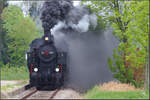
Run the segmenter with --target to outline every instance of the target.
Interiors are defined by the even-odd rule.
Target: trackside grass
[[[84,97],[87,99],[148,99],[149,97],[149,91],[147,90],[148,91],[141,90],[127,91],[108,91],[100,90],[99,86],[95,86],[95,87],[91,89],[84,94]]]
[[[29,79],[29,75],[27,67],[23,66],[19,67],[14,67],[2,66],[0,70],[1,70],[1,80],[28,80]]]

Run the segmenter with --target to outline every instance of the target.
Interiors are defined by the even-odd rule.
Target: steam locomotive
[[[46,35],[44,31],[44,36],[40,38],[33,40],[31,44],[30,45],[30,50],[31,51],[27,52],[27,64],[30,75],[30,84],[31,86],[35,86],[38,90],[42,88],[41,87],[46,86],[55,87],[53,88],[58,88],[62,86],[64,82],[64,80],[66,69],[66,60],[67,56],[66,52],[62,51],[55,47],[54,43],[54,39],[52,35],[48,32],[47,31]]]

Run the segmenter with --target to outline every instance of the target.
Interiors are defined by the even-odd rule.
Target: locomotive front
[[[60,51],[59,50],[59,49],[55,47],[53,40],[53,36],[51,34],[47,34],[40,38],[33,40],[31,44],[30,45],[30,52],[27,52],[27,61],[28,67],[30,74],[30,85],[32,86],[36,86],[37,89],[40,89],[41,87],[46,85],[49,86],[58,88],[59,87],[62,85],[63,85],[65,75],[66,67],[66,52]]]

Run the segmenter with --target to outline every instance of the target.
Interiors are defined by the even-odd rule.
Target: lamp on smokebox
[[[50,39],[47,37],[45,37],[45,40],[48,41]]]

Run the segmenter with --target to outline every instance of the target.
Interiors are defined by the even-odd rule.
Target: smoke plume
[[[68,0],[50,0],[45,2],[42,8],[42,12],[41,17],[43,27],[45,30],[49,30],[53,29],[53,34],[56,30],[65,29],[70,29],[74,31],[80,32],[80,33],[88,31],[90,25],[91,25],[95,28],[97,24],[97,18],[95,14],[90,12],[90,9],[89,9],[85,6],[80,7],[82,6],[75,7],[73,6],[72,1]]]
[[[105,33],[99,32],[101,33],[97,34],[93,32],[89,32],[89,27],[95,28],[97,25],[97,17],[95,13],[92,13],[90,9],[89,9],[85,6],[78,6],[74,7],[72,2],[69,0],[51,0],[45,2],[42,8],[41,18],[43,25],[43,29],[51,31],[54,37],[55,45],[59,50],[61,50],[66,51],[68,55],[68,61],[67,65],[68,71],[68,81],[66,81],[68,87],[69,86],[77,89],[76,87],[84,89],[87,89],[91,87],[96,84],[101,83],[112,80],[112,74],[109,70],[107,62],[107,57],[112,55],[113,47],[113,43],[117,43],[112,40],[111,30],[107,30],[107,39]]]

